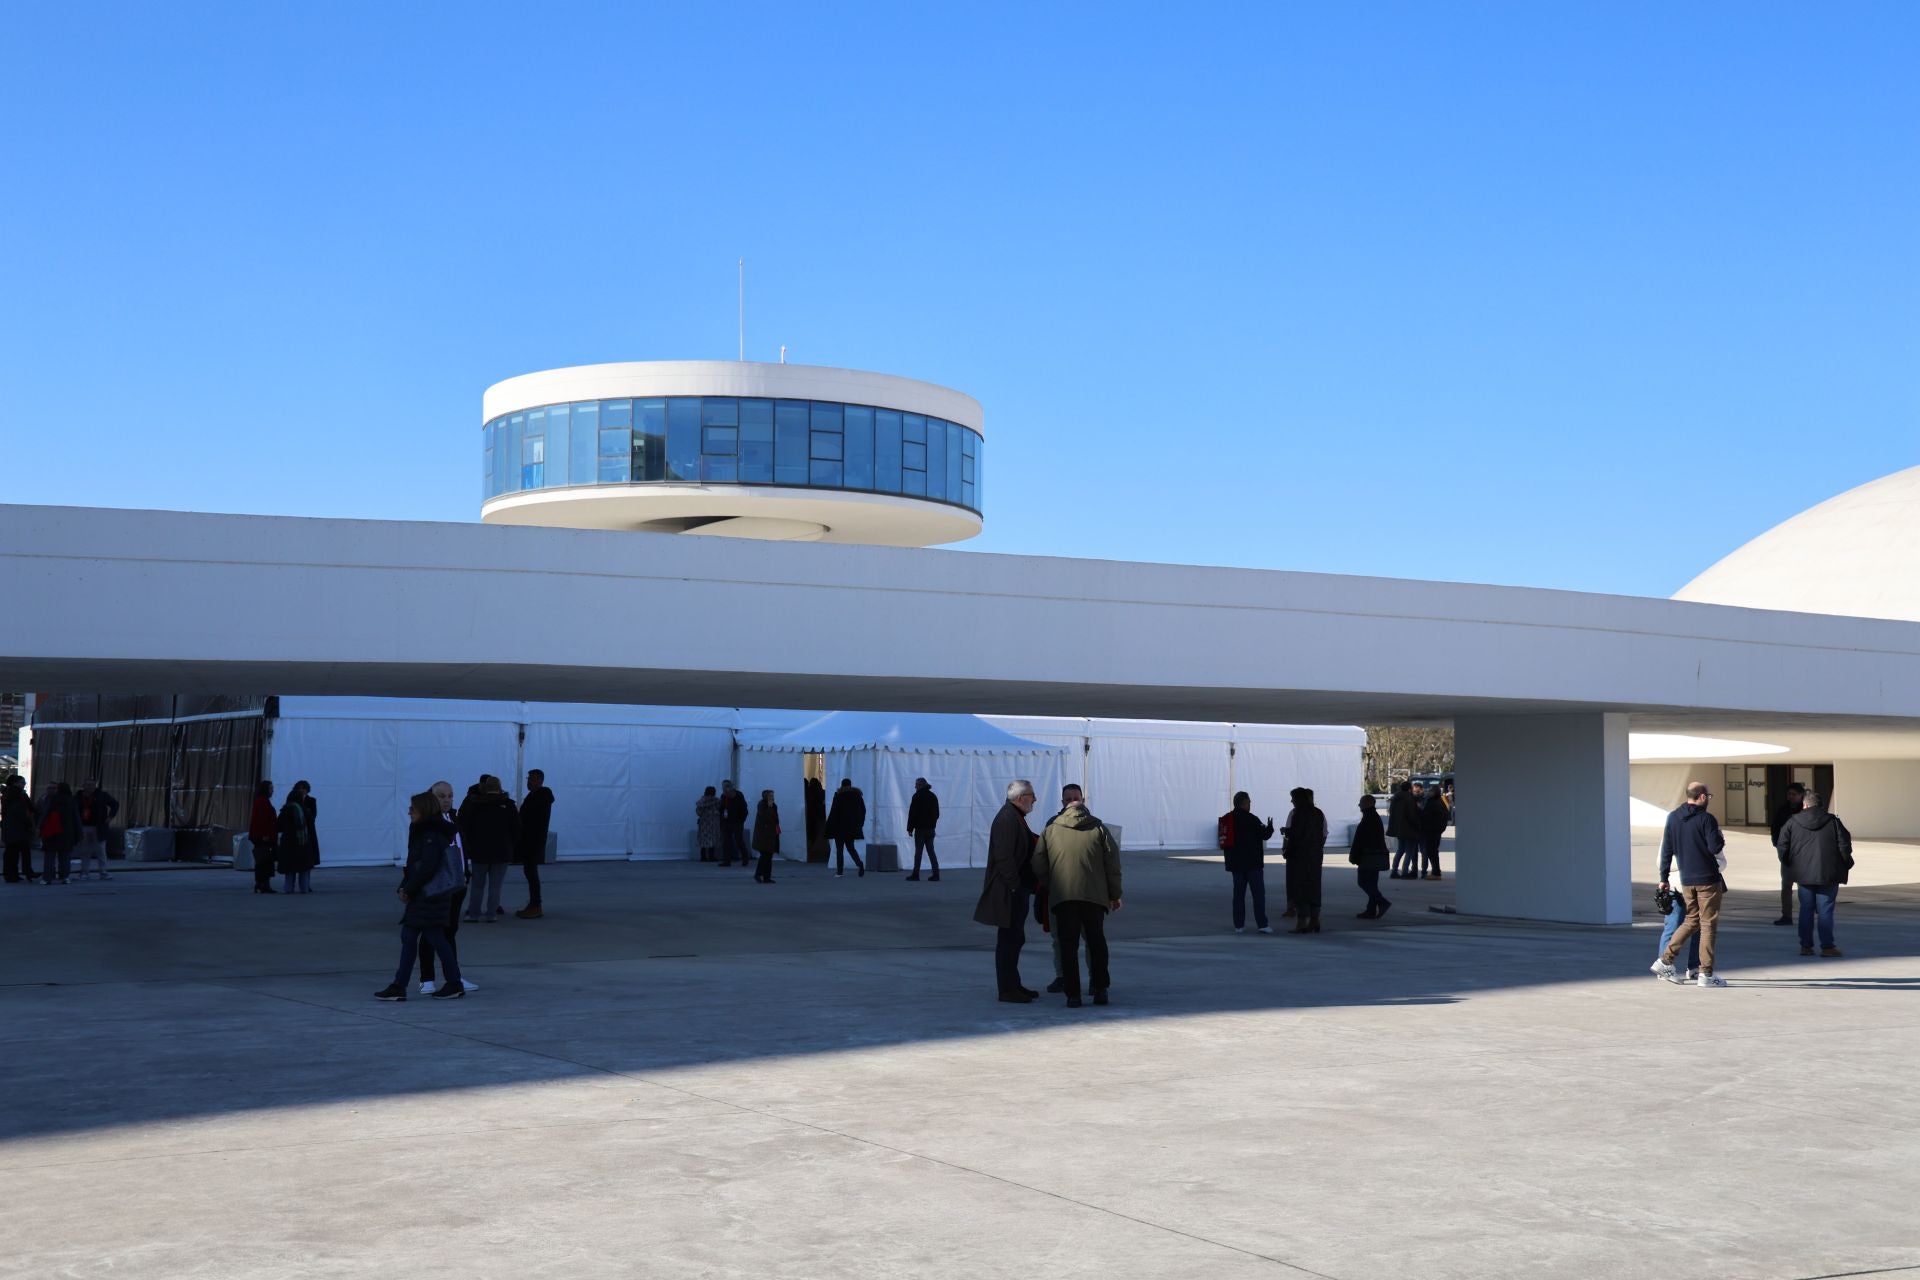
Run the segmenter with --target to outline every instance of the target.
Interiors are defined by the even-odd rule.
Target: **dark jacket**
[[[528,792],[519,809],[520,826],[517,847],[517,861],[523,864],[544,862],[546,843],[549,832],[554,795],[551,789],[543,785]]]
[[[91,796],[84,792],[76,793],[76,805],[80,815],[80,822],[83,827],[89,827],[103,840],[108,836],[112,818],[119,812],[119,802],[110,794],[96,787]]]
[[[1702,806],[1684,803],[1669,814],[1662,841],[1658,872],[1660,883],[1674,883],[1670,873],[1676,861],[1678,865],[1678,882],[1683,886],[1705,887],[1722,883],[1717,855],[1724,849],[1725,841],[1717,820]]]
[[[744,826],[749,819],[749,806],[742,791],[737,788],[723,793],[721,797],[721,817],[723,822]]]
[[[1847,883],[1853,863],[1851,834],[1842,821],[1823,807],[1812,807],[1793,814],[1782,828],[1776,847],[1783,867],[1796,884],[1813,886],[1829,886]]]
[[[780,822],[777,804],[763,801],[757,806],[752,829],[751,847],[755,852],[776,854],[780,852]]]
[[[1780,840],[1781,833],[1787,822],[1795,815],[1801,811],[1801,807],[1790,800],[1785,800],[1773,810],[1769,823],[1770,840],[1777,848]]]
[[[1323,812],[1316,805],[1291,809],[1286,825],[1283,829],[1282,856],[1287,860],[1317,861],[1323,858],[1328,834],[1327,822]]]
[[[1409,788],[1404,786],[1394,792],[1389,803],[1389,817],[1386,830],[1387,836],[1399,839],[1415,839],[1421,834],[1418,806]]]
[[[38,811],[24,787],[9,786],[0,791],[0,842],[9,845],[29,845],[37,834]]]
[[[458,813],[458,829],[462,847],[469,862],[475,864],[509,863],[513,860],[518,843],[520,820],[512,799],[505,792],[486,792],[475,789],[469,792],[461,804]]]
[[[1022,922],[1025,904],[1019,900],[1031,891],[1036,882],[1030,861],[1035,840],[1024,815],[1008,800],[995,816],[990,829],[988,854],[983,887],[974,915],[975,922],[1001,928],[1013,928]]]
[[[300,803],[305,813],[312,863],[317,866],[321,860],[321,849],[317,829],[317,802],[310,791],[301,797]]]
[[[422,929],[444,927],[448,922],[453,897],[464,877],[449,860],[448,855],[455,833],[453,825],[442,817],[410,825],[408,839],[408,857],[400,888],[408,897],[401,923]]]
[[[1245,871],[1264,864],[1264,842],[1274,837],[1274,826],[1270,820],[1264,822],[1247,810],[1234,809],[1230,815],[1233,821],[1233,844],[1222,852],[1226,868],[1231,871]]]
[[[835,791],[827,818],[827,835],[831,838],[853,841],[863,840],[866,809],[863,794],[857,787],[842,787]]]
[[[280,808],[277,820],[277,842],[274,869],[283,875],[312,870],[316,863],[312,834],[305,807],[290,796]]]
[[[1451,819],[1451,810],[1439,790],[1430,791],[1419,812],[1419,830],[1423,835],[1430,836],[1444,833]]]
[[[1390,856],[1382,821],[1377,811],[1362,811],[1349,850],[1349,861],[1362,870],[1386,870],[1389,866]]]
[[[939,817],[939,803],[936,793],[930,787],[914,791],[909,804],[906,827],[909,834],[918,833],[930,836],[935,833]]]
[[[1122,874],[1119,850],[1109,831],[1081,802],[1071,804],[1049,822],[1036,841],[1030,863],[1036,880],[1045,886],[1049,909],[1065,902],[1088,902],[1107,910],[1111,903],[1122,898]]]
[[[79,826],[79,814],[74,795],[69,791],[63,795],[56,791],[40,813],[40,821],[43,826],[51,815],[58,814],[60,819],[60,834],[50,837],[43,837],[43,845],[48,852],[60,853],[71,852],[76,845]]]

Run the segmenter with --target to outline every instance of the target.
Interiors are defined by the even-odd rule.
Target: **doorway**
[[[826,800],[825,782],[827,771],[824,753],[804,753],[802,759],[803,771],[804,821],[806,841],[806,860],[810,863],[824,864],[828,861],[830,846],[825,832]]]

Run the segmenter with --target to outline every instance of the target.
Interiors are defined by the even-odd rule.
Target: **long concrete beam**
[[[479,697],[1353,723],[1572,711],[1632,711],[1637,724],[1800,720],[1834,726],[1920,727],[1920,625],[1545,590],[1238,569],[510,527],[0,505],[0,686],[50,691],[231,692]]]

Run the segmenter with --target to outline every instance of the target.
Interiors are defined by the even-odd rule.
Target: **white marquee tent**
[[[863,792],[868,810],[868,838],[899,843],[904,860],[912,857],[905,829],[907,807],[916,777],[926,777],[941,802],[935,849],[944,866],[984,866],[988,828],[1004,801],[1006,784],[1019,777],[1031,780],[1043,806],[1058,793],[1067,751],[1062,747],[1023,739],[973,716],[835,712],[786,732],[740,734],[740,785],[753,805],[762,789],[772,789],[781,808],[784,857],[804,860],[803,762],[808,755],[823,755],[829,796],[845,777]]]

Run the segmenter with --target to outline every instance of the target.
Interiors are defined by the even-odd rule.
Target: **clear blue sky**
[[[733,356],[735,258],[749,260],[749,356],[897,372],[966,389],[986,405],[989,511],[978,549],[1408,575],[1662,594],[1778,519],[1920,457],[1920,12],[1914,3],[1076,5],[822,6],[91,4],[12,6],[1,89],[0,500],[445,520],[477,519],[481,389],[517,372],[601,360]]]

